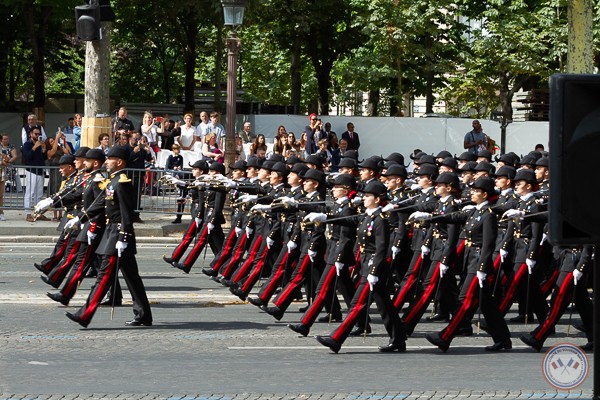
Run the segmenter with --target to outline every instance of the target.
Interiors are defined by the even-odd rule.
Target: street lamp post
[[[225,157],[225,164],[228,168],[235,162],[236,152],[235,130],[236,122],[237,67],[238,59],[238,53],[241,43],[240,39],[237,37],[236,28],[242,24],[246,2],[246,0],[221,0],[224,13],[224,25],[232,27],[226,42],[228,52],[227,75],[227,94],[226,117]]]

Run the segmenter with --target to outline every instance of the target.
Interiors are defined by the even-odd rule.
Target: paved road
[[[299,321],[301,303],[293,304],[280,323],[251,305],[241,303],[226,290],[200,273],[198,264],[189,276],[169,267],[159,257],[171,249],[149,244],[140,246],[138,259],[153,307],[155,326],[148,328],[129,328],[122,324],[132,316],[130,303],[116,310],[112,322],[109,308],[101,308],[88,329],[81,329],[63,315],[81,305],[89,289],[90,282],[84,282],[78,295],[69,307],[61,307],[45,297],[49,287],[42,282],[32,264],[50,253],[50,246],[9,243],[0,246],[0,398],[116,398],[168,398],[173,399],[262,398],[377,399],[400,398],[583,398],[591,396],[592,376],[576,391],[558,393],[544,380],[541,370],[542,353],[535,353],[515,338],[513,351],[501,354],[483,352],[483,346],[491,344],[491,338],[486,334],[456,339],[448,353],[442,353],[425,341],[424,334],[442,328],[442,324],[422,323],[408,342],[408,351],[403,354],[379,354],[376,347],[387,342],[383,325],[374,323],[374,333],[363,342],[363,338],[350,338],[336,356],[311,338],[300,337],[286,327],[286,323]],[[586,339],[578,331],[566,338],[567,325],[560,325],[556,336],[547,341],[549,345],[561,342],[584,344]],[[334,327],[316,323],[310,334],[327,334]],[[510,325],[514,337],[528,330],[524,325]]]

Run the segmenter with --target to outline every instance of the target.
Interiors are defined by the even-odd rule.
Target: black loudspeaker
[[[600,243],[600,174],[598,173],[600,165],[600,75],[584,75],[556,74],[550,78],[550,199],[549,208],[550,236],[552,243],[560,245],[591,244]]]
[[[76,29],[77,36],[84,41],[92,41],[101,39],[100,28],[100,8],[95,5],[81,5],[75,7]]]

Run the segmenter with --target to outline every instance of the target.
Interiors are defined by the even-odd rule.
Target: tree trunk
[[[368,94],[368,107],[367,112],[368,116],[378,116],[378,109],[380,97],[380,91],[381,90],[378,89],[374,90],[370,90]]]
[[[396,77],[390,79],[389,85],[389,108],[390,116],[395,116],[399,115],[398,94],[398,81]]]
[[[8,54],[9,46],[12,46],[12,43],[0,46],[0,107],[5,110],[8,103],[7,92],[7,88],[8,66]]]
[[[510,76],[505,72],[501,73],[499,78],[500,82],[499,92],[501,105],[502,113],[506,121],[512,121],[513,117],[512,100],[513,94],[514,92],[510,90]]]
[[[434,74],[431,67],[431,63],[428,63],[426,75],[426,109],[425,113],[433,113],[433,107],[435,99],[433,92],[433,86]]]
[[[196,48],[196,44],[197,30],[192,21],[192,23],[186,27],[185,31],[186,37],[186,45],[184,50],[185,68],[185,87],[184,91],[185,101],[185,112],[190,112],[193,116],[195,113],[195,89],[196,85],[195,78]]]
[[[31,43],[33,72],[34,92],[33,108],[43,108],[45,104],[45,64],[44,60],[45,54],[45,40],[46,22],[51,12],[52,7],[42,7],[41,14],[43,16],[39,21],[35,21],[34,6],[33,2],[24,7],[24,14],[25,22]]]
[[[290,87],[291,85],[290,103],[294,109],[295,114],[300,114],[300,107],[302,87],[302,82],[301,69],[302,65],[301,60],[301,46],[300,41],[296,38],[294,41],[293,46],[291,52],[291,60],[290,64],[291,80]]]
[[[569,28],[568,32],[567,73],[593,73],[594,45],[593,41],[594,37],[593,26],[594,9],[592,0],[572,0],[568,2],[568,12]]]

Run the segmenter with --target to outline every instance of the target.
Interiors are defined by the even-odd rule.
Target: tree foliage
[[[238,76],[244,93],[243,100],[271,104],[292,104],[298,112],[316,111],[326,115],[331,108],[349,108],[355,112],[370,115],[399,115],[410,109],[406,99],[426,97],[428,113],[433,111],[433,104],[442,99],[452,114],[484,117],[499,109],[508,118],[512,116],[511,100],[517,89],[546,88],[549,75],[565,70],[567,45],[567,0],[387,0],[250,0],[243,25],[238,32],[241,42]],[[223,25],[221,3],[216,0],[157,0],[150,2],[135,0],[111,0],[117,18],[111,30],[111,95],[123,101],[142,102],[185,103],[187,109],[194,109],[195,88],[212,88],[217,109],[226,77],[225,29]],[[5,110],[13,109],[16,101],[27,101],[42,107],[47,93],[83,94],[85,44],[75,36],[74,6],[82,2],[74,0],[3,0],[0,4],[0,107]],[[363,111],[363,93],[369,93],[368,111]]]

